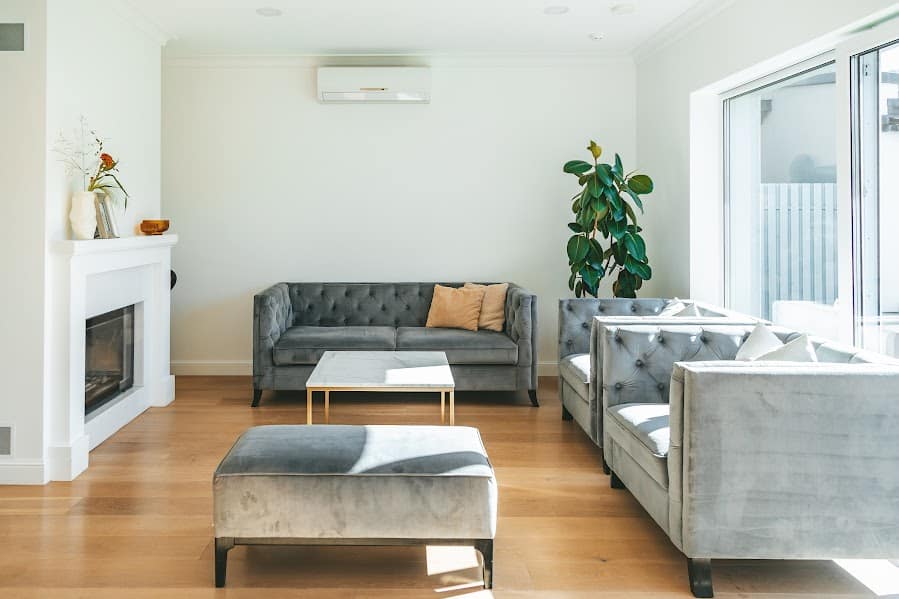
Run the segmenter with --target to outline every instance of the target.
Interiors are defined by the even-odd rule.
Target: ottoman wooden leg
[[[233,538],[221,537],[215,539],[215,586],[218,588],[224,587],[226,579],[227,555],[229,550],[234,547],[234,542]]]
[[[493,547],[494,541],[491,539],[476,540],[475,548],[481,553],[483,560],[483,573],[484,589],[492,589],[493,585]]]

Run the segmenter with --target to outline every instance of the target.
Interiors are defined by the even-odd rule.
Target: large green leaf
[[[637,193],[629,187],[625,185],[624,189],[627,194],[633,199],[634,203],[638,206],[642,213],[644,213],[644,209],[642,201]]]
[[[624,265],[626,270],[638,276],[644,280],[650,280],[652,275],[651,267],[647,264],[638,261],[631,256],[628,256]]]
[[[600,278],[600,273],[591,267],[586,267],[580,270],[581,278],[586,288],[591,295],[595,295],[598,282]]]
[[[606,186],[612,186],[614,183],[614,179],[612,174],[611,167],[607,164],[602,164],[597,165],[596,169],[596,173],[602,183]]]
[[[581,175],[593,168],[593,165],[581,160],[575,160],[564,163],[563,172],[577,175]]]
[[[648,194],[652,192],[654,188],[654,185],[650,177],[646,175],[633,175],[628,181],[628,187],[636,193],[639,194]]]
[[[599,242],[594,238],[589,240],[590,247],[586,258],[588,263],[589,264],[600,271],[603,267],[602,264],[604,253],[603,249]]]
[[[577,274],[573,271],[568,282],[568,288],[572,290],[574,289],[574,286],[577,278]]]
[[[570,262],[574,263],[583,261],[589,250],[589,243],[587,238],[583,235],[573,235],[569,240],[567,246],[567,252]]]
[[[626,221],[613,220],[608,223],[609,232],[613,238],[617,239],[621,239],[626,232],[627,232]]]
[[[590,196],[596,198],[601,197],[604,189],[604,185],[600,181],[594,174],[588,179],[587,184],[587,190]]]
[[[616,152],[615,157],[614,165],[612,168],[612,173],[620,178],[624,175],[622,162],[619,155]]]
[[[640,236],[632,234],[631,232],[627,232],[623,237],[623,241],[628,252],[637,260],[641,262],[646,262],[645,243],[643,239]]]
[[[582,233],[584,232],[583,228],[580,224],[576,223],[568,223],[568,225],[569,229],[575,233]]]

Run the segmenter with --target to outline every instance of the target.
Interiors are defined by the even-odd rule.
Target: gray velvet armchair
[[[615,298],[600,299],[583,298],[579,299],[563,299],[559,301],[559,385],[563,420],[575,420],[579,425],[597,445],[602,446],[602,413],[601,404],[602,382],[602,348],[597,343],[595,323],[622,324],[706,323],[710,324],[718,322],[753,323],[759,319],[722,308],[690,300],[679,300],[686,303],[695,304],[700,316],[667,316],[659,315],[675,300],[660,298],[643,298],[637,299]]]
[[[454,377],[457,391],[507,391],[526,390],[533,405],[537,406],[536,295],[511,282],[506,297],[504,330],[500,332],[485,330],[473,331],[425,327],[435,283],[279,283],[255,295],[253,317],[253,407],[259,404],[263,390],[300,390],[326,350],[445,351]],[[462,283],[439,283],[459,287]]]
[[[890,358],[822,340],[813,340],[818,363],[735,362],[734,357],[754,326],[753,325],[599,325],[598,340],[604,351],[602,384],[604,456],[612,471],[611,486],[628,489],[688,559],[690,587],[696,597],[712,597],[711,559],[780,559],[899,558],[899,421],[899,363]],[[789,341],[800,333],[775,328],[782,341]]]

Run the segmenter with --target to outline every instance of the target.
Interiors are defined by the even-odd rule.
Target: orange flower
[[[108,170],[112,168],[115,164],[114,159],[110,155],[106,153],[102,153],[100,156],[100,160],[104,168],[104,169]]]

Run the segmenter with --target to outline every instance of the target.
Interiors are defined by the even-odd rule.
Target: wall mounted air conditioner
[[[323,103],[430,103],[431,85],[430,69],[425,67],[318,67],[317,74],[318,100]]]

